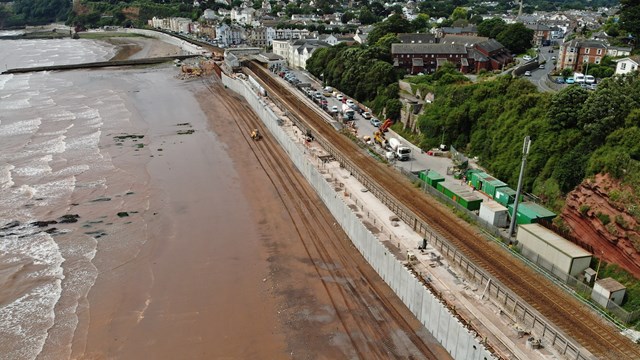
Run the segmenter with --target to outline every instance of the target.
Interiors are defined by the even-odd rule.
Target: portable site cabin
[[[518,227],[517,238],[518,243],[517,245],[523,255],[540,266],[546,269],[563,280],[568,280],[566,275],[570,275],[577,278],[585,269],[589,268],[592,256],[590,252],[567,240],[550,230],[538,224],[525,224]]]
[[[495,194],[493,198],[499,203],[504,206],[507,206],[515,202],[516,191],[509,187],[505,186],[497,189],[496,188]],[[521,195],[520,200],[522,200],[522,196]]]
[[[508,212],[507,208],[498,203],[494,201],[488,201],[486,202],[482,202],[479,209],[479,217],[486,222],[494,226],[499,227],[507,227],[509,223],[508,216]]]
[[[626,291],[626,287],[614,279],[612,278],[599,279],[601,280],[596,281],[592,290],[591,297],[595,302],[599,304],[605,308],[609,308],[608,307],[609,300],[618,305],[621,305]]]
[[[540,220],[545,220],[550,221],[554,219],[557,215],[549,210],[535,203],[531,202],[520,202],[518,206],[516,217],[516,222],[518,225],[525,224],[529,224],[537,222]],[[513,203],[508,206],[510,216],[513,216]]]

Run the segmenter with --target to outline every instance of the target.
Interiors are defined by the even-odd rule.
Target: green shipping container
[[[427,176],[426,171],[420,171],[418,175],[419,179],[425,182],[427,182]]]
[[[500,188],[496,189],[495,193],[494,198],[497,202],[506,207],[510,204],[511,204],[515,201],[516,191],[511,188],[505,186]],[[522,200],[522,196],[521,195],[520,200]]]
[[[439,182],[438,184],[437,182],[437,190],[444,193],[444,189],[443,182]]]
[[[482,186],[482,180],[488,177],[490,177],[491,176],[483,172],[474,172],[476,173],[472,173],[471,180],[470,178],[472,186],[476,188],[476,189],[480,189]]]
[[[550,221],[557,216],[556,214],[545,208],[535,203],[529,202],[523,202],[518,204],[518,212],[516,216],[516,224],[529,224],[537,222],[541,219]],[[508,206],[510,216],[513,214],[513,203]]]
[[[426,183],[430,185],[437,188],[437,186],[439,182],[443,182],[445,180],[443,176],[436,172],[431,170],[429,170],[429,171],[426,175]]]
[[[508,186],[507,185],[507,184],[497,179],[490,180],[486,178],[483,184],[482,191],[492,198],[494,198],[496,190],[500,188]]]
[[[469,191],[465,191],[457,194],[457,198],[456,201],[465,208],[471,211],[479,210],[482,202],[482,199]]]
[[[446,196],[450,198],[454,198],[452,197],[456,194],[446,186],[444,184],[442,187],[443,190],[442,191],[445,195]],[[438,185],[442,184],[443,183],[438,183]]]

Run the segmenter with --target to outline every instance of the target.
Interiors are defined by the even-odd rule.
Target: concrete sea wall
[[[415,276],[370,232],[325,179],[315,166],[308,161],[300,144],[294,142],[279,125],[278,116],[267,106],[265,101],[253,90],[247,81],[230,78],[222,73],[222,81],[225,86],[244,97],[271,133],[285,150],[299,170],[314,188],[340,225],[348,235],[353,243],[365,258],[417,318],[451,355],[454,359],[467,360],[486,360],[495,358],[484,345],[481,338],[474,332],[470,330]]]

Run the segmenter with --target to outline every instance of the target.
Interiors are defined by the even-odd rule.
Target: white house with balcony
[[[216,28],[216,39],[218,40],[218,44],[223,47],[227,47],[233,45],[237,45],[242,43],[245,37],[244,28],[234,25],[223,24]]]
[[[306,63],[316,49],[324,47],[330,47],[331,45],[323,41],[315,39],[301,39],[297,40],[273,40],[273,53],[284,58],[290,68],[295,68],[306,69]]]
[[[640,56],[631,56],[633,57],[628,57],[617,60],[613,60],[616,62],[616,67],[615,74],[620,75],[627,74],[638,70],[640,63]]]

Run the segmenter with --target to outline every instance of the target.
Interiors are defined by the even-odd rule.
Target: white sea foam
[[[0,75],[0,91],[4,89],[6,83],[11,80],[14,76],[13,74],[9,74],[5,75]]]
[[[3,190],[10,187],[14,185],[14,181],[13,183],[12,178],[11,171],[15,168],[13,165],[9,164],[0,164],[0,190]]]
[[[25,293],[4,306],[0,307],[0,334],[0,346],[3,350],[1,357],[8,359],[27,359],[34,358],[41,350],[47,335],[46,329],[50,328],[54,320],[54,307],[61,294],[61,281],[64,277],[62,266],[64,260],[56,243],[50,235],[44,232],[39,232],[26,237],[15,235],[5,236],[0,244],[0,254],[3,254],[5,264],[16,264],[15,270],[21,275],[16,278],[26,290]],[[20,347],[10,346],[18,340],[22,343]],[[17,232],[25,232],[29,230],[18,228]],[[37,266],[23,267],[26,264],[32,264]]]
[[[64,178],[45,183],[35,184],[32,186],[35,191],[34,197],[43,198],[46,200],[46,205],[50,204],[56,199],[62,198],[69,195],[75,187],[75,176],[69,176]]]
[[[35,119],[25,120],[20,120],[12,123],[0,124],[0,137],[6,136],[11,137],[18,135],[25,134],[31,134],[35,132],[39,127],[41,123],[40,117]]]
[[[39,158],[35,158],[30,160],[26,166],[15,167],[13,172],[17,175],[22,176],[36,177],[36,176],[40,177],[51,173],[52,169],[49,165],[52,159],[52,155],[48,154]]]

